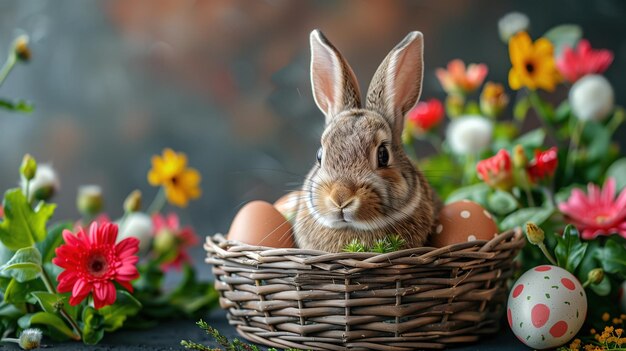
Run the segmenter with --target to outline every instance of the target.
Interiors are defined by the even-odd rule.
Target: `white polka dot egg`
[[[583,325],[587,311],[587,299],[584,290],[576,277],[564,269],[549,265],[542,265],[534,268],[526,272],[515,282],[509,295],[507,306],[507,318],[513,332],[519,340],[528,346],[537,349],[555,348],[566,343],[574,337]]]
[[[491,240],[498,232],[498,228],[491,214],[487,211],[479,204],[468,200],[463,200],[444,205],[439,214],[439,223],[434,234],[430,237],[431,245],[435,247],[441,247],[457,243],[479,240]]]

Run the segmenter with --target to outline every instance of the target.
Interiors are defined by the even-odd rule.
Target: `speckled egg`
[[[233,220],[226,239],[238,241],[252,245],[279,248],[290,248],[294,247],[292,226],[278,210],[270,203],[263,201],[252,201],[242,207]]]
[[[583,325],[587,311],[587,300],[585,292],[577,278],[567,271],[559,267],[548,265],[544,265],[533,268],[522,275],[512,286],[507,305],[507,318],[513,332],[519,340],[528,346],[537,349],[555,348],[566,343],[574,337]]]
[[[467,200],[462,200],[445,205],[441,210],[439,216],[439,223],[430,240],[433,247],[441,247],[457,243],[479,240],[489,240],[498,234],[498,228],[491,214],[477,203]]]

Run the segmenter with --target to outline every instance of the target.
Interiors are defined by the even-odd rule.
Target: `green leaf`
[[[82,332],[83,336],[83,343],[90,345],[95,345],[103,338],[104,334],[104,317],[97,312],[94,308],[89,306],[83,310],[82,318],[83,324]]]
[[[44,325],[55,331],[60,333],[68,338],[76,338],[73,332],[65,323],[62,319],[55,314],[46,312],[37,312],[39,313],[29,314],[25,315],[18,320],[18,324],[21,328],[25,329],[35,325]]]
[[[497,190],[488,196],[487,202],[487,206],[490,211],[498,215],[505,215],[510,213],[518,208],[517,202],[514,196],[509,193],[504,191]]]
[[[580,26],[572,24],[562,24],[554,27],[547,31],[543,36],[549,40],[554,44],[555,48],[555,57],[559,57],[561,53],[565,46],[574,47],[578,41],[582,38],[582,29]]]
[[[3,271],[8,271],[19,283],[38,278],[42,268],[41,269],[42,262],[41,255],[37,249],[33,247],[27,247],[18,250],[10,260],[6,264],[1,267]]]
[[[528,222],[532,222],[538,225],[540,225],[548,219],[554,212],[554,208],[550,206],[551,207],[534,207],[524,208],[516,211],[510,214],[501,221],[500,226],[500,230],[507,230],[518,227],[522,227]]]
[[[573,225],[568,225],[565,229],[562,237],[557,235],[556,237],[557,241],[557,245],[554,250],[558,266],[563,268],[572,273],[575,273],[583,259],[587,248],[588,243],[582,243],[580,239],[580,235],[577,229]]]
[[[46,236],[46,223],[53,213],[56,205],[42,202],[33,210],[21,190],[22,189],[12,189],[5,192],[4,203],[4,220],[0,225],[0,241],[10,249],[15,250],[33,245],[37,242],[44,240]]]
[[[474,201],[482,205],[485,205],[487,201],[487,196],[490,190],[490,188],[487,184],[483,183],[476,184],[460,188],[451,193],[448,197],[445,202],[449,203],[462,200],[469,200]]]
[[[74,225],[70,222],[64,222],[55,225],[50,229],[49,229],[45,239],[42,241],[37,243],[36,247],[39,249],[42,255],[42,262],[50,262],[55,256],[55,249],[63,243],[62,231],[67,230],[72,230]]]
[[[521,144],[524,148],[535,149],[541,147],[544,143],[546,135],[544,129],[536,129],[521,136],[515,140],[512,144],[514,145]]]
[[[626,188],[626,177],[623,175],[626,175],[626,158],[621,158],[612,163],[608,169],[606,173],[607,178],[611,177],[615,179],[617,191],[621,191],[622,189]]]
[[[610,237],[606,242],[603,248],[596,251],[597,257],[605,272],[615,274],[619,274],[622,278],[626,278],[626,248],[614,238]]]
[[[41,291],[37,291],[30,293],[35,297],[42,308],[46,312],[52,313],[56,313],[58,309],[57,306],[64,303],[64,299],[59,295],[52,293]]]
[[[589,286],[597,295],[602,296],[606,296],[610,294],[611,290],[611,285],[610,281],[607,276],[604,276],[602,281],[598,284],[590,284]]]
[[[44,284],[40,279],[32,280],[24,282],[18,282],[14,277],[9,283],[6,289],[4,296],[4,301],[9,303],[16,304],[24,303],[26,302],[34,304],[36,303],[36,299],[31,294],[32,292],[39,291],[45,291],[46,289]]]
[[[513,115],[515,119],[521,122],[525,119],[529,109],[530,109],[531,105],[530,99],[529,99],[528,95],[526,95],[518,100],[516,104],[514,105],[513,110]]]
[[[6,99],[0,98],[0,107],[12,111],[20,112],[25,113],[31,113],[34,109],[34,105],[24,100],[11,101]]]
[[[199,312],[209,309],[217,303],[219,295],[214,288],[214,285],[209,283],[199,283],[196,278],[195,270],[187,264],[184,268],[184,277],[181,283],[168,297],[169,305],[175,306],[179,310],[189,317],[194,316]],[[390,246],[399,245],[404,245],[405,243],[400,237],[392,236],[386,240]]]
[[[5,319],[16,320],[20,317],[24,315],[24,311],[23,311],[19,309],[14,305],[9,303],[4,302],[0,302],[0,319]]]
[[[114,331],[122,327],[127,317],[136,315],[142,307],[141,303],[125,290],[117,290],[117,301],[112,305],[101,308],[98,313],[104,317],[105,330],[108,332]]]

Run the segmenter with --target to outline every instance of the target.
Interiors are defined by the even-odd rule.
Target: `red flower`
[[[65,269],[58,277],[59,282],[57,288],[59,293],[71,292],[70,305],[77,305],[93,292],[94,307],[97,309],[114,303],[116,299],[116,290],[114,281],[132,292],[133,288],[130,282],[140,276],[135,265],[139,258],[134,255],[139,249],[139,241],[135,238],[127,238],[116,244],[118,229],[117,225],[110,223],[99,224],[94,221],[90,226],[88,236],[82,228],[75,235],[67,229],[62,233],[65,243],[56,249],[56,257],[51,261],[56,265]]]
[[[607,49],[595,50],[592,49],[589,42],[584,40],[580,40],[576,48],[565,47],[561,56],[556,63],[558,69],[565,79],[573,83],[582,77],[589,74],[602,73],[609,67],[613,60],[613,53]]]
[[[559,204],[559,209],[567,216],[568,220],[580,230],[582,238],[589,240],[601,235],[608,235],[616,233],[626,238],[626,190],[622,190],[618,196],[616,192],[615,178],[608,178],[605,183],[602,189],[597,185],[589,183],[586,195],[581,189],[574,189],[567,201]]]
[[[553,176],[555,172],[558,165],[558,161],[557,148],[553,147],[545,151],[535,151],[535,158],[529,162],[527,170],[530,177],[531,181],[536,182]]]
[[[480,178],[489,185],[495,188],[503,190],[509,190],[513,184],[513,179],[511,159],[508,151],[501,149],[496,155],[487,159],[478,162],[476,168]]]
[[[420,102],[412,109],[408,113],[407,119],[417,127],[420,131],[424,132],[428,131],[440,123],[444,116],[444,106],[438,99],[431,99],[424,102]]]
[[[165,216],[156,213],[153,217],[155,232],[154,250],[160,255],[163,270],[168,270],[172,268],[180,269],[180,266],[185,262],[191,262],[187,250],[187,249],[198,244],[199,240],[197,236],[191,227],[180,228],[179,219],[175,212]]]

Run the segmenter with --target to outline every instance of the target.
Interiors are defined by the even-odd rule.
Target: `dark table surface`
[[[88,346],[77,343],[67,343],[49,344],[46,350],[91,350],[95,351],[116,350],[156,350],[185,350],[180,344],[180,340],[190,340],[209,345],[216,346],[209,337],[195,325],[195,321],[185,321],[180,320],[163,323],[151,330],[130,331],[126,330],[106,335],[103,341],[95,346]],[[487,336],[480,343],[454,348],[459,351],[482,350],[529,350],[515,338],[508,327],[504,326],[501,332],[491,337]],[[230,339],[239,337],[234,328],[229,325],[226,319],[224,311],[220,310],[215,310],[207,316],[206,320],[208,324],[217,329],[224,335]]]

